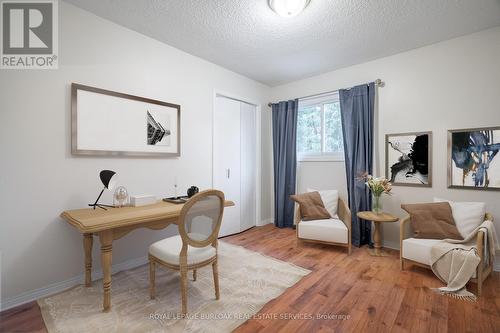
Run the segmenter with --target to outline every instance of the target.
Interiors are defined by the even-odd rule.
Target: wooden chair
[[[432,245],[440,240],[428,239],[412,238],[412,232],[410,224],[410,216],[408,216],[401,221],[400,228],[400,269],[404,271],[406,263],[411,264],[429,269],[431,269],[429,264],[430,260],[430,253]],[[476,272],[470,282],[476,283],[478,296],[480,296],[482,291],[482,284],[492,271],[494,256],[493,258],[493,253],[489,253],[488,258],[485,257],[484,244],[484,240],[487,236],[484,231],[478,231],[476,242],[477,251],[480,258],[480,262],[477,267]],[[488,213],[484,216],[484,220],[488,220],[493,221],[493,217]]]
[[[180,271],[181,279],[181,290],[182,314],[187,314],[187,272],[193,270],[193,280],[196,281],[196,269],[212,264],[216,300],[220,299],[217,260],[217,241],[224,209],[224,195],[221,191],[213,190],[206,190],[195,195],[183,206],[179,219],[179,234],[154,243],[150,247],[149,252],[150,274],[150,298],[155,298],[155,268],[156,264],[175,270]]]
[[[299,204],[295,204],[295,215],[296,235],[298,240],[313,243],[317,243],[347,247],[348,253],[350,255],[352,250],[351,237],[351,213],[349,208],[343,200],[339,198],[337,212],[338,218],[333,218],[324,220],[310,221],[302,221]]]

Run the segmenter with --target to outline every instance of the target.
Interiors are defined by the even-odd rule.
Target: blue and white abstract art
[[[449,131],[449,155],[450,159],[448,185],[454,188],[467,188],[491,190],[500,190],[500,126],[493,128],[485,128],[462,130],[453,130]]]

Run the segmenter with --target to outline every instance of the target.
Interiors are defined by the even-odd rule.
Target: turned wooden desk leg
[[[103,311],[106,312],[111,309],[111,275],[112,253],[112,248],[113,234],[111,230],[99,232],[99,236],[101,245],[101,256],[103,275]]]
[[[381,238],[380,223],[376,222],[374,222],[374,224],[375,228],[373,237],[374,239],[374,251],[375,255],[379,256],[381,252]]]
[[[92,256],[93,238],[93,234],[91,233],[86,233],[83,238],[83,242],[85,259],[85,286],[90,288],[92,280],[91,276],[92,264]]]

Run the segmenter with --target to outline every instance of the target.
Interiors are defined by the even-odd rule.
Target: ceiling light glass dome
[[[269,5],[271,9],[281,16],[286,17],[292,17],[296,16],[302,12],[307,6],[310,2],[310,0],[268,0]]]

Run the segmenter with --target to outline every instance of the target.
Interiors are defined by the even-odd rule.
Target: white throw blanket
[[[436,276],[448,286],[436,289],[439,292],[457,298],[475,301],[477,297],[465,289],[465,285],[472,277],[480,261],[476,241],[478,232],[481,230],[486,231],[485,246],[486,253],[483,260],[487,261],[490,253],[494,256],[499,244],[493,223],[487,220],[470,233],[466,238],[462,240],[446,239],[434,245],[431,249],[431,267]]]

